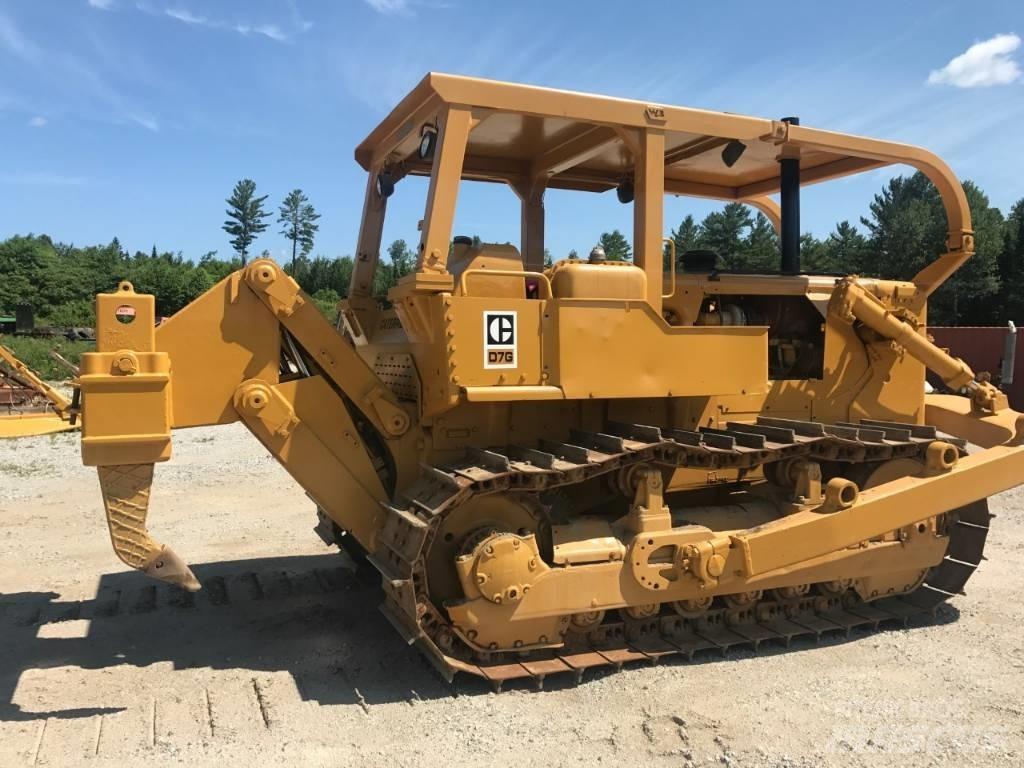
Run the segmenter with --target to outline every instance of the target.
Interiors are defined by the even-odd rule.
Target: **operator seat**
[[[455,282],[454,296],[466,295],[509,298],[527,298],[523,259],[518,249],[510,244],[474,243],[470,237],[458,236],[453,239],[453,250],[448,262],[448,271],[453,275]],[[487,270],[521,273],[516,275],[486,275]],[[474,273],[468,276],[463,291],[462,274],[472,269]]]

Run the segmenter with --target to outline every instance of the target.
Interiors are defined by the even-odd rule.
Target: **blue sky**
[[[429,69],[772,117],[795,114],[809,125],[918,143],[940,153],[962,177],[976,180],[1002,210],[1024,195],[1024,53],[1024,2],[861,2],[844,11],[838,3],[616,2],[437,0],[0,0],[0,237],[31,231],[81,245],[107,242],[116,235],[127,248],[179,250],[192,259],[211,249],[229,255],[222,204],[237,179],[250,176],[275,207],[291,188],[302,187],[323,215],[315,252],[339,256],[353,251],[365,181],[353,158],[353,147]],[[631,231],[631,213],[609,194],[595,194],[548,192],[547,244],[556,257],[588,249],[601,231],[615,227]],[[809,189],[804,194],[803,228],[824,237],[839,218],[857,219],[888,176],[878,172]],[[518,240],[518,207],[512,192],[496,185],[464,185],[456,230],[497,241]],[[422,214],[424,183],[409,179],[394,196],[385,237],[417,241],[416,221]],[[666,204],[666,229],[688,212],[701,216],[716,206],[694,200],[670,199]],[[281,258],[287,248],[275,225],[255,245]]]

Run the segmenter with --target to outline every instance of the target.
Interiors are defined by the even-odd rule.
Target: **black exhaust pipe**
[[[781,246],[781,255],[780,272],[786,275],[794,275],[800,273],[800,165],[799,158],[781,158],[780,162]],[[799,125],[799,117],[784,117],[781,121],[793,125]]]

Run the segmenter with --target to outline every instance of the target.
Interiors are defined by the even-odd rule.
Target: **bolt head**
[[[270,264],[263,264],[256,272],[256,280],[262,284],[267,285],[273,282],[276,277],[276,272]]]
[[[707,570],[709,575],[716,578],[723,574],[725,565],[725,559],[722,555],[714,554],[708,559]]]
[[[137,370],[137,365],[135,360],[130,356],[126,355],[118,358],[115,363],[116,368],[120,373],[127,374],[134,374]]]

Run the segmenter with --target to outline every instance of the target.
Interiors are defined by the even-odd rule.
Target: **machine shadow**
[[[0,667],[0,721],[76,718],[121,711],[121,707],[97,707],[28,712],[13,701],[19,680],[27,671],[66,666],[94,670],[123,665],[143,666],[170,661],[176,670],[202,668],[290,673],[302,698],[327,705],[368,705],[488,693],[492,688],[482,680],[462,675],[453,686],[445,683],[414,647],[407,646],[377,609],[382,595],[374,582],[357,575],[339,554],[268,558],[200,564],[192,567],[205,588],[195,595],[152,581],[134,571],[102,575],[94,599],[62,602],[54,592],[0,593],[0,635],[4,639]],[[83,637],[53,637],[53,625],[76,621],[82,626],[89,621]],[[948,604],[940,608],[932,622],[913,621],[911,627],[955,621],[960,613]],[[786,651],[776,645],[763,645],[756,653],[772,654],[814,647],[816,641],[800,638]],[[868,632],[855,629],[850,636],[825,635],[821,644],[840,644],[862,638]],[[572,675],[550,677],[545,689],[557,690],[573,685]],[[688,663],[718,663],[723,654],[706,652]],[[614,673],[609,667],[588,673],[587,680]],[[735,648],[729,659],[755,654],[753,650]],[[682,657],[668,657],[659,663],[672,665],[686,663]],[[516,682],[508,688],[530,687],[529,682]]]
[[[290,673],[302,698],[325,704],[367,704],[453,696],[455,690],[441,679],[414,648],[407,646],[377,609],[381,599],[379,588],[347,567],[337,553],[315,556],[283,557],[200,564],[192,567],[205,588],[195,595],[153,581],[133,571],[102,575],[94,599],[63,602],[55,592],[0,593],[0,636],[3,640],[0,667],[0,721],[87,717],[120,710],[102,707],[38,712],[24,710],[13,701],[19,680],[27,671],[67,666],[90,670],[126,665],[142,666],[170,661],[175,669],[208,668]],[[80,637],[59,637],[62,621],[67,628],[87,628]],[[474,691],[476,686],[459,686],[457,690]]]

